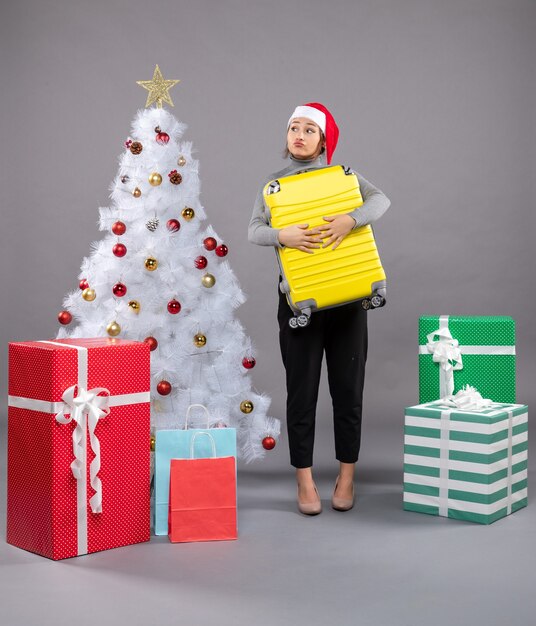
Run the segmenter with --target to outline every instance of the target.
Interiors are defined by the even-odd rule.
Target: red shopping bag
[[[197,541],[230,540],[237,538],[236,494],[236,457],[216,457],[214,438],[207,432],[198,432],[192,437],[189,459],[172,459],[170,466],[169,531],[170,542],[190,542]],[[209,458],[195,459],[195,440],[201,436],[209,436],[211,443],[213,456]]]

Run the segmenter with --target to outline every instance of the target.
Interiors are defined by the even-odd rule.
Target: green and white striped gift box
[[[485,524],[489,524],[527,505],[528,409],[527,405],[494,403],[488,408],[477,411],[467,411],[450,407],[441,400],[406,408],[404,438],[404,510],[413,511]]]

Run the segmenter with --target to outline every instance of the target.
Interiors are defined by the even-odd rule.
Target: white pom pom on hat
[[[327,163],[330,164],[332,156],[337,146],[339,135],[339,129],[330,111],[324,105],[313,102],[298,106],[294,111],[288,122],[287,127],[288,128],[292,120],[299,117],[304,117],[311,120],[320,127],[324,134],[326,142],[326,151]]]

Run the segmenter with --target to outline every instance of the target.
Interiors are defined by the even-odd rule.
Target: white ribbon
[[[63,424],[67,424],[73,421],[77,424],[72,434],[74,459],[71,465],[73,475],[77,481],[86,481],[86,452],[84,444],[87,428],[89,432],[90,442],[94,457],[90,465],[90,484],[95,493],[90,500],[91,509],[93,513],[102,513],[102,482],[98,476],[101,464],[100,453],[100,442],[95,434],[95,430],[98,420],[110,414],[109,402],[110,391],[105,388],[96,388],[89,390],[74,385],[65,390],[62,396],[64,407],[56,416],[56,421]],[[66,412],[70,417],[65,417]]]
[[[440,447],[439,470],[439,516],[448,517],[448,494],[449,472],[449,450],[450,428],[450,417],[451,409],[441,410],[440,427]]]
[[[511,345],[459,345],[459,350],[462,355],[484,355],[493,356],[502,355],[500,356],[509,355],[514,355],[515,357],[516,351],[515,346]],[[419,345],[418,354],[429,354],[427,344]]]
[[[448,517],[448,491],[449,469],[449,446],[450,416],[454,409],[479,412],[492,407],[497,404],[485,398],[472,386],[467,385],[455,394],[442,398],[439,402],[451,408],[441,410],[440,426],[439,501],[439,515]],[[507,494],[506,498],[507,506],[507,515],[511,514],[512,508],[512,461],[513,413],[512,409],[507,409],[508,419],[508,437]]]
[[[481,394],[473,387],[469,385],[466,385],[454,395],[450,395],[442,399],[441,402],[451,407],[460,409],[462,411],[478,411],[490,408],[492,403],[491,399],[483,398]]]
[[[491,400],[482,398],[481,394],[472,386],[467,385],[454,395],[449,395],[441,399],[441,403],[451,408],[441,410],[440,429],[439,498],[439,516],[448,517],[448,497],[449,463],[450,415],[455,408],[461,411],[479,411],[483,410],[491,405]]]
[[[427,351],[433,355],[433,361],[440,364],[440,397],[451,395],[454,389],[454,377],[453,372],[463,368],[461,352],[459,347],[458,340],[453,338],[448,327],[448,316],[440,316],[440,328],[433,332],[427,335]]]
[[[62,401],[56,402],[52,402],[9,395],[8,398],[8,406],[45,413],[53,413],[55,414],[64,410],[66,404]],[[108,405],[111,409],[112,407],[150,402],[150,392],[137,392],[137,393],[113,395],[108,398]]]
[[[512,510],[512,458],[513,452],[512,448],[513,426],[513,410],[507,410],[508,416],[508,455],[507,478],[507,515],[511,514]]]

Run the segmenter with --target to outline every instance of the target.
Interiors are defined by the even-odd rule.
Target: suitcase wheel
[[[373,309],[374,308],[378,308],[384,306],[385,302],[385,298],[379,295],[375,295],[371,298],[370,303]]]
[[[371,307],[371,300],[368,298],[364,298],[361,303],[364,310],[369,310]]]
[[[298,322],[296,317],[292,317],[294,318],[290,318],[289,322],[289,326],[294,329],[298,327]]]
[[[307,316],[302,314],[297,317],[297,325],[300,327],[305,327],[309,324],[310,320],[311,319]]]

